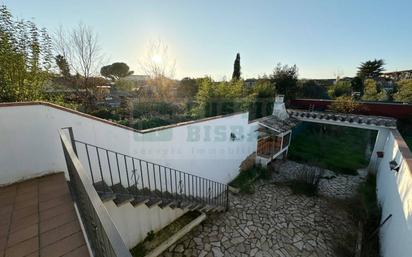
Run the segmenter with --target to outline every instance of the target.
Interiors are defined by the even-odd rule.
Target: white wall
[[[185,213],[186,211],[178,208],[174,209],[167,207],[163,209],[157,206],[149,208],[144,204],[134,207],[130,204],[125,204],[119,207],[115,205],[113,201],[107,201],[105,206],[125,243],[130,249],[146,238],[148,232],[152,231],[156,232],[170,223]]]
[[[380,160],[377,155],[377,152],[384,152],[387,139],[390,133],[391,129],[384,129],[382,128],[378,130],[378,131],[373,151],[372,151],[368,167],[368,171],[371,173],[376,174],[377,170],[379,166]]]
[[[392,218],[387,221],[380,230],[381,255],[384,257],[410,257],[412,252],[412,168],[412,154],[397,131],[392,130],[389,134],[386,140],[383,159],[380,161],[377,176],[377,194],[379,202],[382,208],[382,221],[392,214]],[[389,162],[395,159],[397,163],[401,165],[398,173],[389,169]]]
[[[129,130],[47,105],[27,105],[23,106],[0,106],[0,185],[7,184],[48,173],[58,171],[67,171],[58,131],[62,127],[73,127],[74,134],[76,139],[139,158],[223,183],[231,181],[238,173],[240,164],[252,153],[256,151],[256,132],[257,123],[248,124],[248,113],[239,114],[187,124],[157,131],[142,133]],[[130,204],[118,207],[111,201],[104,204],[108,211],[127,246],[132,247],[145,238],[150,230],[156,231],[164,227],[184,213],[181,209],[173,210],[169,207],[162,209],[156,206],[150,209],[143,205],[135,208]],[[87,174],[91,177],[84,149],[81,145],[77,145],[80,160]],[[93,177],[100,178],[96,160],[97,156],[90,152],[90,157],[94,161],[92,165]],[[107,169],[107,159],[102,159],[103,169]],[[237,139],[233,141],[229,138],[231,133],[235,134]],[[114,183],[118,182],[119,178],[115,176]],[[123,185],[126,178],[122,176]],[[202,190],[208,190],[204,186]]]
[[[141,158],[156,163],[221,182],[227,183],[237,175],[239,166],[246,157],[256,150],[256,129],[257,123],[248,124],[248,113],[238,114],[221,118],[211,119],[147,133],[140,133],[115,126],[46,105],[27,105],[25,106],[0,106],[0,163],[1,169],[0,184],[7,184],[43,173],[66,170],[65,163],[58,135],[58,129],[69,126],[73,128],[76,139]],[[235,133],[238,139],[234,141],[230,140],[230,132]],[[87,164],[83,162],[84,169],[88,170]]]

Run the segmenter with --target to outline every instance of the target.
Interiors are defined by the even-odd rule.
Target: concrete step
[[[134,198],[130,193],[122,184],[119,183],[114,185],[111,188],[114,193],[115,193],[116,197],[113,201],[118,206],[129,203],[134,200]]]
[[[161,204],[159,204],[159,207],[163,209],[163,208],[170,207],[173,203],[174,205],[175,201],[171,199],[163,199]]]
[[[150,200],[145,203],[147,207],[152,208],[162,203],[162,200],[159,198],[151,198]]]
[[[117,197],[116,196],[110,187],[103,181],[100,181],[93,184],[98,194],[103,202],[105,202],[113,200]]]
[[[222,206],[209,205],[207,199],[183,195],[178,195],[171,193],[158,191],[160,190],[151,191],[147,188],[143,188],[143,189],[132,186],[128,188],[123,187],[120,183],[114,185],[110,187],[103,181],[100,181],[94,184],[95,188],[103,202],[114,200],[113,201],[118,206],[129,203],[136,207],[137,207],[143,204],[150,208],[157,206],[163,209],[164,208],[169,207],[173,209],[176,208],[186,209],[191,211],[198,210],[205,212],[219,212],[227,210]]]

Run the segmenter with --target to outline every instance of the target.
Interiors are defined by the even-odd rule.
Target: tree
[[[276,86],[277,93],[285,95],[286,99],[291,99],[295,98],[297,92],[298,70],[296,66],[297,65],[290,66],[286,65],[282,65],[278,63],[270,77],[271,82]]]
[[[337,97],[335,101],[333,101],[329,108],[331,110],[334,112],[341,113],[352,113],[359,109],[360,107],[360,105],[353,100],[352,97],[348,96],[339,96],[341,97]]]
[[[351,83],[348,81],[346,81],[338,80],[333,86],[332,85],[328,91],[328,93],[331,98],[335,98],[343,96],[350,96],[351,94]]]
[[[239,80],[241,75],[240,57],[240,56],[239,52],[238,54],[237,52],[236,58],[234,62],[234,70],[232,75],[232,79],[235,80]]]
[[[49,71],[52,65],[53,58],[52,53],[51,40],[47,32],[44,28],[40,30],[32,21],[20,20],[15,19],[6,6],[2,5],[0,8],[0,101],[23,101],[46,100],[47,96],[44,92],[44,86],[50,77]]]
[[[262,117],[268,116],[268,115],[272,114],[273,108],[274,97],[276,93],[276,89],[274,85],[270,81],[266,79],[259,79],[256,84],[253,88],[251,94],[252,101],[249,109],[249,113],[250,119],[256,119]]]
[[[76,94],[78,101],[82,104],[84,111],[89,112],[94,109],[98,95],[98,87],[103,81],[99,79],[99,83],[96,83],[97,80],[93,76],[97,74],[97,70],[103,60],[103,56],[99,44],[97,35],[93,29],[81,23],[77,27],[69,31],[65,30],[61,27],[59,29],[56,33],[54,39],[54,43],[55,51],[66,59],[71,69],[75,72],[76,76],[71,81],[73,86],[76,90]]]
[[[363,86],[363,82],[361,78],[357,76],[355,77],[351,80],[351,87],[353,92],[360,92],[362,94],[364,89]]]
[[[200,87],[195,99],[195,107],[191,110],[194,117],[208,117],[227,114],[239,111],[243,111],[247,110],[252,99],[248,93],[243,81],[244,80],[236,80],[228,82],[224,81],[216,83],[210,78],[203,78],[200,83]]]
[[[309,81],[304,81],[300,83],[299,87],[298,94],[299,97],[317,99],[329,99],[326,88],[318,84],[315,81],[311,80],[307,80]]]
[[[190,99],[195,97],[199,89],[199,87],[200,79],[197,79],[186,77],[187,78],[183,78],[180,82],[177,89],[177,96],[180,98],[188,98]]]
[[[175,60],[169,57],[168,51],[168,47],[161,40],[154,42],[153,41],[148,44],[145,57],[139,61],[141,68],[150,78],[147,83],[151,88],[151,90],[158,99],[159,100],[169,100],[173,96],[172,92],[176,85],[176,81],[173,79],[175,72]]]
[[[117,62],[110,65],[104,66],[101,68],[100,73],[103,76],[107,78],[109,78],[113,80],[117,80],[119,79],[130,75],[134,72],[129,70],[129,66],[125,63],[121,62]]]
[[[402,80],[399,82],[398,83],[398,89],[397,93],[394,94],[394,99],[399,102],[410,103],[412,103],[412,79],[407,79],[409,80]]]
[[[174,59],[169,56],[168,46],[160,40],[156,41],[151,41],[147,44],[146,49],[146,54],[143,58],[139,60],[140,66],[144,73],[149,76],[153,79],[155,78],[164,77],[173,78],[175,73],[175,67],[176,63]]]
[[[70,67],[65,57],[61,55],[57,55],[55,58],[56,65],[58,66],[60,73],[64,78],[70,78],[71,74],[70,73]]]
[[[370,60],[362,63],[358,69],[357,76],[361,78],[363,80],[371,78],[375,79],[379,77],[385,69],[384,68],[385,63],[383,59],[373,59],[375,60]]]
[[[387,100],[387,95],[385,91],[379,89],[377,84],[375,80],[371,79],[366,79],[364,83],[364,93],[362,99],[368,101],[377,101],[382,100],[380,101]]]
[[[119,79],[115,81],[114,84],[115,89],[119,91],[124,91],[128,92],[133,91],[134,87],[135,89],[135,84],[131,81],[123,79]]]

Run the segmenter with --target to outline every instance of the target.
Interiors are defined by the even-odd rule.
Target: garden
[[[289,159],[299,162],[306,163],[345,174],[356,175],[358,169],[365,168],[368,164],[370,156],[376,138],[377,132],[369,130],[328,125],[303,123],[293,130],[293,136],[288,154]]]

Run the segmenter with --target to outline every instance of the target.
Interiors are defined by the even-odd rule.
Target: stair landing
[[[18,183],[5,187],[0,187],[0,257],[47,257],[75,257],[89,257],[87,246],[75,211],[69,189],[63,173],[59,173]]]

